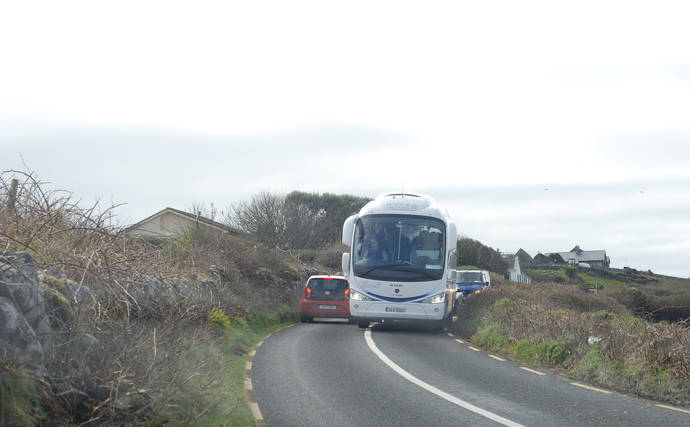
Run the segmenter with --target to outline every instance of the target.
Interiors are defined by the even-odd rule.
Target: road
[[[375,325],[366,331],[344,323],[298,324],[273,334],[255,352],[248,375],[251,379],[251,398],[257,402],[263,420],[259,424],[271,426],[424,426],[464,425],[615,426],[690,426],[690,414],[658,406],[656,402],[576,385],[569,379],[536,369],[526,370],[524,366],[475,349],[444,332],[434,333],[407,325]]]

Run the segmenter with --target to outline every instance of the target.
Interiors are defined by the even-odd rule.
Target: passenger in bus
[[[390,254],[381,246],[379,244],[378,240],[372,237],[367,243],[367,247],[365,257],[370,264],[375,263],[380,263],[389,262],[391,258]]]

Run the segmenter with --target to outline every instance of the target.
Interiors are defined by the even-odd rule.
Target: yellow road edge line
[[[672,406],[668,405],[659,404],[655,404],[655,406],[660,407],[666,409],[672,410],[688,414],[690,414],[690,410],[688,410]]]
[[[498,361],[505,362],[506,360],[497,356],[493,355],[490,354],[489,357]]]
[[[258,405],[256,402],[248,402],[250,410],[254,419],[257,421],[263,421],[263,417]]]
[[[460,339],[456,339],[455,341],[461,344],[465,344],[465,343],[464,341]]]
[[[249,371],[252,369],[252,359],[256,356],[256,351],[265,341],[267,339],[274,334],[282,330],[295,325],[296,324],[289,324],[291,325],[284,326],[270,333],[254,345],[246,357],[245,366],[246,374],[244,381],[244,390],[245,400],[255,421],[255,425],[258,427],[264,427],[265,425],[262,413],[261,412],[257,403],[253,401],[253,386]]]
[[[525,367],[521,367],[519,368],[528,372],[542,376],[546,375],[545,373],[535,370]]]
[[[601,389],[579,383],[574,382],[570,384],[572,385],[586,389],[593,391],[599,392],[605,394],[611,394],[612,392],[607,390]]]
[[[474,351],[478,352],[482,351],[481,350],[477,348],[472,346],[468,346],[468,348]]]

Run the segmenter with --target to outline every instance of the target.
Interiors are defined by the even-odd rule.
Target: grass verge
[[[288,310],[279,310],[272,313],[252,312],[245,318],[227,318],[227,322],[212,322],[221,333],[219,339],[206,341],[197,346],[177,368],[181,372],[178,392],[188,397],[179,406],[168,409],[159,407],[155,418],[162,422],[187,425],[240,426],[251,426],[255,424],[247,404],[244,389],[245,355],[257,343],[267,335],[276,330],[295,322],[298,318]],[[222,310],[216,310],[213,315],[217,318],[223,315]]]
[[[573,287],[554,283],[533,283],[529,284],[508,284],[491,288],[469,299],[460,309],[457,321],[451,327],[452,331],[486,349],[504,354],[522,363],[557,368],[567,376],[619,391],[685,406],[690,406],[690,330],[684,322],[651,322],[634,315],[614,299],[605,295],[591,295]]]

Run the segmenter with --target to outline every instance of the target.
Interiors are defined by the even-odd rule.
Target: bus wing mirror
[[[352,243],[353,233],[354,229],[354,225],[358,215],[352,215],[346,219],[343,226],[342,239],[342,243],[347,246],[350,247]]]
[[[341,258],[342,265],[341,265],[343,273],[347,277],[349,273],[350,255],[348,252],[342,254],[342,260]]]

